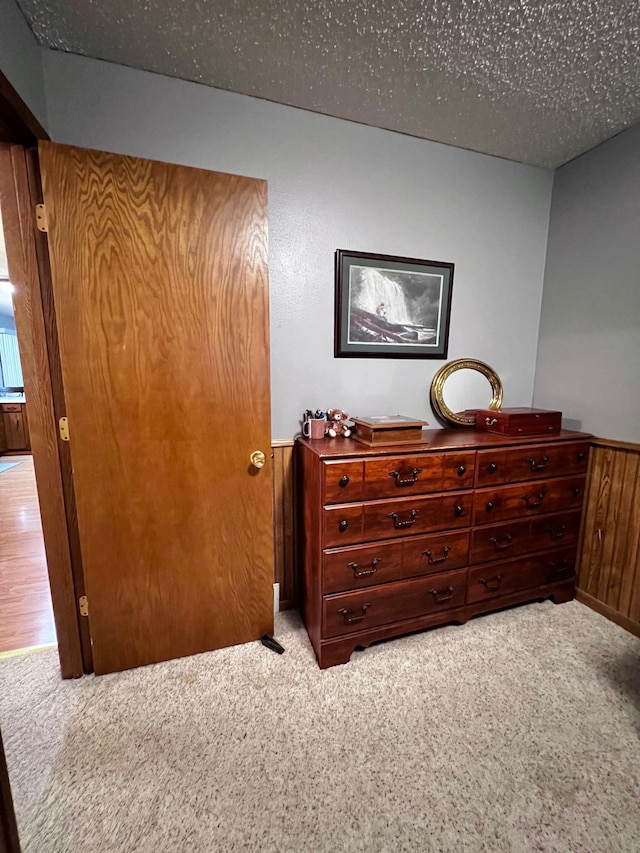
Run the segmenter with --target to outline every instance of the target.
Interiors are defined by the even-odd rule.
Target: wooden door
[[[96,674],[109,672],[249,641],[273,630],[273,557],[271,467],[255,468],[249,458],[256,449],[270,457],[270,421],[266,185],[263,181],[41,142],[40,153],[54,293],[68,419],[78,521]]]

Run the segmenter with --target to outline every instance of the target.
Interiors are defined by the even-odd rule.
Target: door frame
[[[64,402],[59,371],[59,357],[51,295],[46,286],[47,273],[46,236],[36,229],[35,202],[42,200],[36,155],[26,149],[49,137],[5,76],[0,71],[0,188],[7,255],[11,279],[17,287],[13,302],[27,397],[30,401],[29,414],[31,440],[53,610],[57,635],[61,674],[63,678],[76,678],[92,670],[87,619],[79,615],[78,598],[82,594],[83,580],[78,551],[70,523],[73,517],[73,488],[67,447],[62,448],[56,420],[64,414]]]
[[[17,825],[9,781],[8,772],[1,735],[0,732],[0,853],[20,853],[20,849]]]

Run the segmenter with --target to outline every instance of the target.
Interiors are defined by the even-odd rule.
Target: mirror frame
[[[457,413],[452,411],[444,401],[444,388],[446,380],[454,373],[463,369],[469,369],[478,371],[488,379],[493,393],[492,399],[486,408],[493,410],[499,409],[502,403],[503,391],[501,380],[495,371],[487,364],[478,360],[466,358],[461,358],[447,363],[437,371],[432,381],[430,394],[431,404],[436,414],[443,420],[455,426],[468,427],[476,427],[476,410],[468,410]]]

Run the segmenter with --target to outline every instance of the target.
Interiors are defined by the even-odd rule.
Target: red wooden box
[[[561,429],[562,412],[522,407],[494,410],[478,410],[476,423],[477,429],[509,436],[532,435],[551,435],[560,433]]]

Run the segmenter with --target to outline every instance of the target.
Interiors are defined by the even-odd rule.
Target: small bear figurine
[[[340,435],[344,437],[349,437],[352,432],[351,428],[346,423],[349,417],[347,413],[339,409],[329,409],[327,412],[327,423],[325,428],[327,436],[335,437]]]

